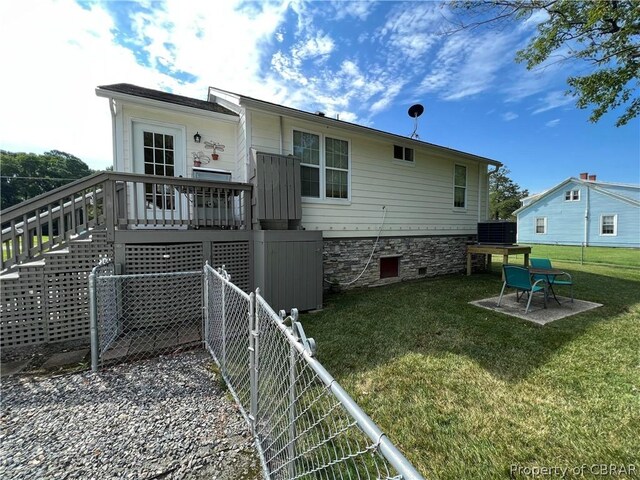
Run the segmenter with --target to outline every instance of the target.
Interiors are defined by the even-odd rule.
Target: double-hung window
[[[455,165],[454,172],[454,208],[466,208],[466,201],[467,179],[467,170],[466,166],[462,165]]]
[[[293,154],[301,160],[301,192],[303,197],[322,199],[339,199],[346,200],[350,199],[349,184],[350,158],[349,141],[323,135],[297,130],[293,130]]]
[[[604,236],[617,236],[617,215],[609,214],[605,214],[600,216],[600,234]]]
[[[547,218],[545,217],[536,217],[535,220],[535,233],[538,234],[546,234],[547,232]]]

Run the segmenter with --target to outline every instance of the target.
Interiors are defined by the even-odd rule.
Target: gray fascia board
[[[96,88],[94,93],[99,97],[129,102],[166,110],[171,110],[182,113],[199,116],[207,118],[212,118],[234,124],[239,123],[239,117],[224,114],[171,103],[153,99],[106,90]]]
[[[495,160],[446,147],[405,137],[380,130],[326,117],[321,116],[307,112],[254,99],[245,97],[240,97],[240,104],[246,108],[254,109],[285,116],[318,123],[324,125],[339,128],[363,135],[375,135],[396,143],[400,143],[418,148],[425,148],[438,150],[459,155],[467,159],[500,167],[503,163]]]

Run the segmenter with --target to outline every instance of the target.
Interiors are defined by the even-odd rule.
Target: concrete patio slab
[[[499,307],[497,305],[499,296],[489,298],[470,302],[469,303],[476,306],[519,318],[541,325],[545,325],[551,322],[602,306],[602,304],[575,299],[572,304],[570,298],[558,296],[559,304],[553,299],[549,300],[545,310],[543,299],[534,297],[529,312],[525,314],[526,302],[526,296],[520,299],[520,303],[516,301],[516,294],[512,293],[504,296]]]
[[[0,377],[5,377],[21,373],[30,363],[30,358],[25,360],[16,361],[10,362],[0,363]]]
[[[84,349],[78,350],[53,354],[41,367],[46,370],[79,364],[86,358],[89,353],[89,349]]]

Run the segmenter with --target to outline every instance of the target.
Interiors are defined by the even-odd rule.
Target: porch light
[[[202,138],[200,134],[197,131],[196,134],[193,136],[195,144],[196,143],[200,143]]]

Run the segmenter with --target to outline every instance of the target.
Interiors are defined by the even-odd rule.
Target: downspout
[[[491,175],[496,174],[500,167],[500,165],[495,165],[495,169],[492,171],[488,171],[487,174],[487,183],[486,181],[487,192],[489,195],[487,195],[487,201],[485,213],[485,218],[489,220],[489,201],[490,195],[489,188],[489,180]],[[482,219],[480,217],[480,203],[478,203],[478,219],[479,223]],[[479,190],[479,195],[478,202],[480,202],[480,187]]]
[[[284,126],[284,122],[283,117],[281,114],[279,117],[279,131],[280,135],[279,139],[280,143],[280,155],[284,155],[284,131],[283,133]]]
[[[586,192],[584,222],[584,240],[583,244],[585,247],[589,245],[588,235],[590,208],[589,202],[590,202],[589,194],[590,190],[590,186],[586,183]]]
[[[113,170],[117,172],[117,148],[116,127],[116,112],[117,114],[116,105],[116,100],[110,97],[110,110],[112,122],[112,160]]]

